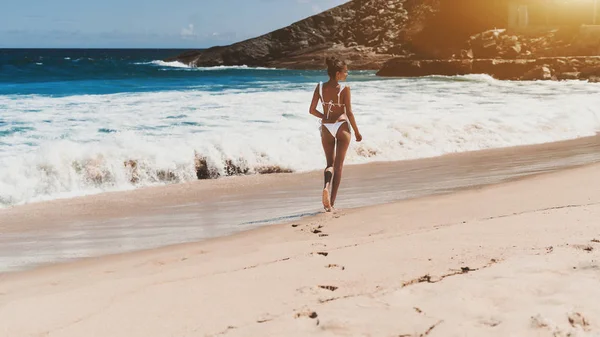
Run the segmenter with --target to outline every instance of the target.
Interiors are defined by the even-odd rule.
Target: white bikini
[[[326,119],[329,119],[329,115],[333,106],[344,106],[344,114],[346,113],[346,109],[345,104],[340,104],[340,96],[342,92],[345,88],[345,84],[340,84],[340,90],[338,93],[338,103],[333,103],[333,101],[325,102],[323,98],[323,92],[322,88],[323,86],[322,82],[319,82],[319,89],[320,99],[322,102],[324,111],[327,110],[326,114]],[[321,125],[326,127],[327,130],[331,133],[333,137],[338,138],[336,137],[338,129],[342,126],[342,124],[348,122],[345,120],[341,121],[338,121],[334,123],[322,123]],[[327,109],[324,106],[328,105]]]

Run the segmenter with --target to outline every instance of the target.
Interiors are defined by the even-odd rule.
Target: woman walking
[[[309,111],[313,115],[321,119],[321,125],[320,129],[322,144],[326,159],[326,167],[324,173],[324,185],[322,199],[325,210],[329,212],[333,210],[342,176],[343,164],[351,139],[350,125],[354,129],[356,141],[360,142],[362,138],[355,121],[351,106],[351,91],[349,86],[339,83],[346,80],[349,71],[345,62],[334,57],[329,57],[326,61],[328,69],[329,81],[324,83],[320,82],[315,89]],[[322,103],[323,112],[316,110],[320,99]]]

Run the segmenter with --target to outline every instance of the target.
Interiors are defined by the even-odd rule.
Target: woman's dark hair
[[[326,62],[326,63],[328,67],[327,72],[330,77],[335,77],[337,72],[341,71],[346,65],[344,61],[337,58],[333,56],[329,57],[327,57]]]

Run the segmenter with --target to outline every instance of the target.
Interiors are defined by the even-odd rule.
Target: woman
[[[328,68],[329,81],[325,83],[319,83],[315,89],[309,111],[313,115],[321,119],[321,125],[320,129],[322,144],[325,154],[327,165],[324,173],[323,204],[326,211],[332,211],[342,176],[343,163],[351,140],[350,124],[355,132],[356,141],[360,142],[362,138],[355,121],[351,106],[351,87],[338,83],[347,79],[348,71],[346,63],[334,57],[329,57],[326,61]],[[323,105],[323,114],[316,109],[320,99]]]

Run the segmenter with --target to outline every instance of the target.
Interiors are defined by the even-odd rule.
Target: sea
[[[323,169],[325,164],[319,133],[319,120],[308,113],[316,83],[328,80],[325,70],[287,70],[241,66],[202,68],[162,60],[180,54],[183,50],[149,49],[0,49],[0,208],[47,200],[198,180],[197,169],[199,158],[216,179],[232,174],[258,174],[266,172],[301,172]],[[381,78],[373,71],[354,71],[350,63],[348,81],[352,91],[352,108],[364,141],[351,143],[345,163],[350,165],[382,161],[396,161],[439,156],[452,153],[553,142],[595,135],[600,128],[600,84],[583,81],[539,82],[498,81],[486,75],[408,78]]]

